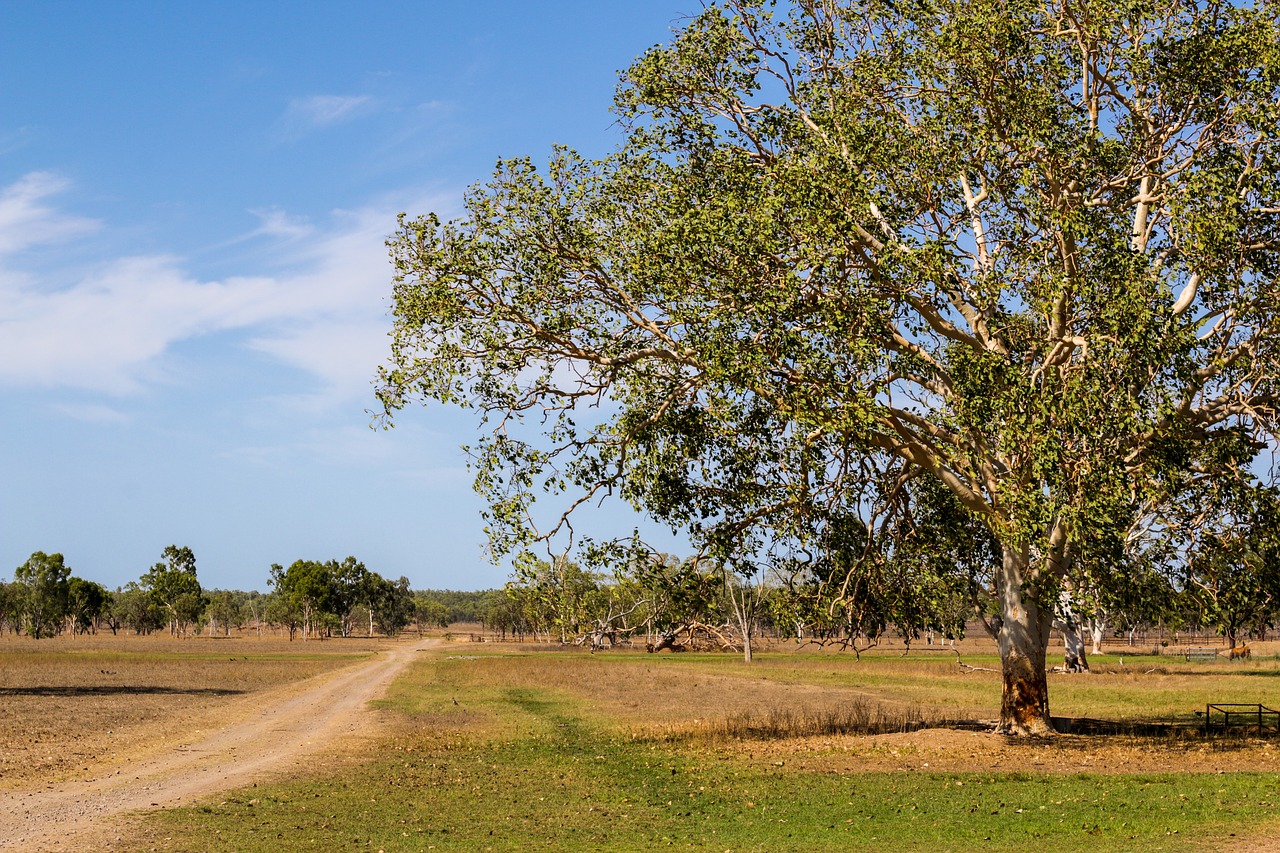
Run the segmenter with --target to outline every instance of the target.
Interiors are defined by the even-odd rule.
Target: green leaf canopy
[[[616,99],[627,143],[598,162],[559,148],[544,171],[521,159],[500,163],[492,180],[469,193],[462,219],[404,218],[390,244],[396,268],[393,352],[378,389],[388,414],[421,397],[480,408],[491,428],[473,452],[494,548],[509,552],[564,528],[535,526],[530,506],[538,493],[568,491],[578,503],[614,493],[690,534],[715,557],[748,561],[781,544],[818,547],[836,519],[862,514],[906,478],[935,480],[998,541],[1003,555],[991,578],[1005,672],[1002,728],[1022,733],[1049,729],[1044,652],[1057,589],[1093,537],[1124,531],[1198,477],[1246,477],[1251,456],[1275,436],[1280,355],[1280,145],[1280,44],[1277,6],[1182,0],[1153,4],[1090,0],[949,0],[776,4],[747,1],[713,5],[625,72]]]

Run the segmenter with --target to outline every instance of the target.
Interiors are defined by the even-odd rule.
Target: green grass
[[[884,773],[819,777],[749,766],[713,756],[605,742],[570,731],[560,739],[483,744],[456,742],[446,748],[415,750],[338,777],[242,792],[217,805],[164,814],[156,828],[170,839],[199,838],[204,849],[277,851],[283,842],[316,849],[447,850],[639,850],[666,846],[704,850],[817,850],[869,846],[884,850],[1020,850],[1047,842],[1054,851],[1094,850],[1134,851],[1187,850],[1198,839],[1221,837],[1270,817],[1280,788],[1275,776],[1048,776]],[[181,842],[160,849],[185,849]]]
[[[669,742],[641,736],[585,698],[612,669],[643,690],[626,658],[573,659],[559,654],[550,662],[532,657],[427,658],[401,679],[381,706],[401,718],[402,731],[371,760],[320,776],[242,790],[200,806],[147,815],[142,832],[124,840],[129,849],[271,851],[282,849],[373,850],[641,850],[664,848],[725,851],[928,850],[1176,851],[1216,846],[1216,842],[1272,819],[1280,799],[1280,775],[1259,773],[1134,775],[888,772],[848,774],[807,770],[773,757],[766,746],[747,751],[707,742]],[[696,673],[699,662],[677,664]]]
[[[278,851],[282,843],[319,849],[444,850],[639,850],[670,846],[686,849],[752,851],[858,849],[909,851],[963,850],[1026,851],[1029,844],[1049,844],[1054,851],[1181,851],[1202,839],[1223,836],[1270,817],[1280,788],[1275,776],[1049,776],[885,773],[819,777],[749,766],[720,757],[601,741],[571,730],[556,739],[484,744],[459,742],[425,751],[406,749],[401,756],[337,777],[243,792],[218,805],[164,814],[157,827],[167,838],[200,838],[203,849]]]

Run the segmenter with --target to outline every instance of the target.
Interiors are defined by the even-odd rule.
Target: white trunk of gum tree
[[[755,599],[756,591],[754,587],[746,584],[736,587],[728,586],[729,595],[742,640],[744,662],[751,663],[753,659],[752,634],[756,603]]]
[[[746,611],[747,603],[743,601],[736,608],[743,645],[743,652],[744,662],[749,663],[753,662],[752,635],[752,622],[751,615]]]
[[[1089,626],[1092,645],[1091,653],[1097,655],[1101,654],[1101,645],[1105,636],[1106,623],[1103,617],[1099,616],[1094,618]]]
[[[1053,733],[1049,712],[1045,657],[1053,617],[1052,610],[1043,607],[1023,591],[1023,585],[1029,574],[1030,560],[1027,551],[1006,546],[996,588],[1002,617],[997,638],[1002,661],[1003,686],[999,733],[1011,735],[1048,735]]]
[[[1079,623],[1073,617],[1068,617],[1061,620],[1060,627],[1063,635],[1065,651],[1064,658],[1064,668],[1070,672],[1085,672],[1089,671],[1083,636],[1079,628]]]
[[[1090,671],[1085,651],[1082,624],[1073,607],[1073,598],[1070,584],[1065,584],[1059,597],[1058,618],[1056,624],[1063,636],[1064,644],[1064,667],[1066,671],[1079,673]]]

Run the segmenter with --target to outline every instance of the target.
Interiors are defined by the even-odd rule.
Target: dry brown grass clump
[[[912,732],[943,725],[948,722],[936,711],[917,707],[880,704],[856,697],[842,704],[818,708],[789,706],[739,710],[720,717],[672,725],[656,731],[658,739],[671,741],[692,740],[780,740],[845,735],[865,735]]]

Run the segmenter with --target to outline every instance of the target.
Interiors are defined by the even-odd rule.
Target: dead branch
[[[972,666],[964,662],[961,657],[959,650],[953,648],[952,650],[955,654],[957,658],[957,663],[962,672],[998,672],[998,670],[989,668]]]

